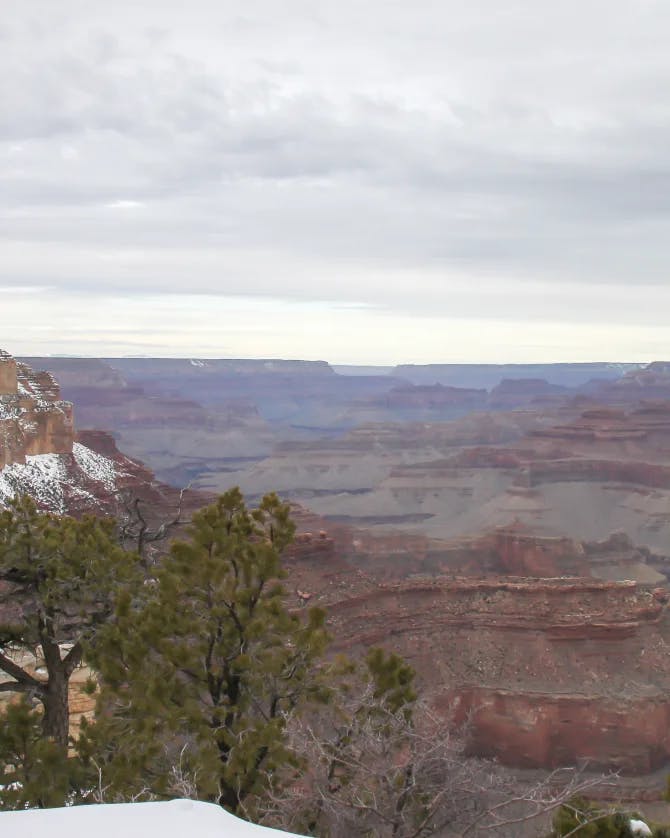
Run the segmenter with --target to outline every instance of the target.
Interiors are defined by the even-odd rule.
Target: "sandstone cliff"
[[[0,349],[0,468],[13,463],[25,464],[26,457],[47,454],[71,454],[73,449],[73,428],[72,405],[60,399],[59,388],[52,376],[45,372],[36,373],[25,364],[18,363],[8,354]]]
[[[29,494],[42,508],[57,512],[75,514],[86,511],[114,512],[119,491],[127,489],[138,495],[151,494],[153,500],[162,495],[154,483],[153,475],[139,464],[123,456],[108,435],[101,432],[77,435],[74,428],[72,404],[61,399],[59,386],[50,373],[35,371],[25,363],[18,362],[6,352],[0,350],[0,507],[16,494]]]

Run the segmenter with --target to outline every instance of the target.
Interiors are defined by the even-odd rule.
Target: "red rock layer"
[[[611,767],[634,773],[650,772],[670,760],[670,669],[667,665],[670,641],[665,592],[645,590],[633,582],[603,582],[584,578],[532,579],[496,579],[410,580],[397,584],[381,584],[365,592],[329,603],[329,624],[338,649],[352,650],[378,644],[403,654],[416,668],[424,689],[436,707],[459,723],[468,721],[473,754],[496,757],[510,766],[551,767],[587,760],[596,768]]]
[[[629,774],[648,774],[664,766],[670,757],[670,698],[658,697],[629,700],[598,696],[558,695],[548,693],[522,694],[486,688],[471,688],[453,692],[442,699],[441,704],[445,712],[452,713],[455,723],[469,723],[471,732],[470,751],[480,756],[495,757],[505,764],[528,768],[550,768],[587,762],[591,770],[617,769]]]

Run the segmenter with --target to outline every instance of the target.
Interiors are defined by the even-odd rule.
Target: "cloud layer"
[[[88,312],[61,352],[136,352],[138,330],[148,353],[328,357],[336,361],[619,359],[641,360],[670,354],[662,329],[669,301],[667,229],[670,206],[670,109],[665,92],[670,70],[670,7],[651,0],[532,2],[397,0],[329,3],[309,0],[202,0],[104,4],[95,0],[8,0],[0,28],[0,300],[3,344],[18,352],[38,351],[37,334],[59,341],[55,311]],[[237,317],[226,337],[205,327],[213,310]],[[164,313],[167,300],[181,300],[184,319]],[[392,333],[402,329],[402,347]]]

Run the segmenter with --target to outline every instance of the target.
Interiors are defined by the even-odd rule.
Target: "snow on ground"
[[[146,838],[153,835],[162,838],[183,838],[188,835],[194,838],[273,838],[291,838],[291,834],[254,825],[237,818],[215,805],[189,800],[174,800],[166,802],[91,805],[54,809],[0,812],[0,834],[29,835],[47,835],[51,838],[70,838],[74,835],[92,835],[96,838]]]
[[[64,500],[63,483],[67,478],[67,467],[63,456],[56,454],[43,454],[45,455],[27,456],[25,464],[16,463],[5,466],[0,472],[0,503],[8,501],[17,494],[29,494],[38,502],[57,512],[63,512]]]
[[[27,456],[25,464],[13,463],[0,470],[0,507],[17,494],[28,494],[40,504],[52,511],[63,514],[66,510],[66,500],[77,498],[88,503],[95,504],[95,496],[87,488],[88,481],[101,482],[107,491],[114,491],[116,484],[117,470],[114,462],[79,443],[74,443],[73,454],[75,468],[72,467],[72,460],[68,454],[48,454]]]
[[[25,412],[22,408],[19,407],[18,398],[14,396],[4,396],[0,396],[0,420],[19,420]]]
[[[116,485],[117,470],[114,461],[95,452],[80,443],[75,442],[73,445],[73,452],[74,458],[78,466],[91,480],[95,480],[101,482],[110,491],[115,489]]]

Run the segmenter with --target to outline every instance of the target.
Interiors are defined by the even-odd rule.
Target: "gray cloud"
[[[670,110],[664,95],[669,69],[670,8],[653,0],[496,2],[353,2],[331,3],[270,0],[116,3],[114,9],[96,0],[8,0],[10,12],[0,30],[0,284],[50,286],[73,296],[112,292],[121,297],[174,292],[313,300],[428,315],[517,317],[527,316],[640,325],[656,321],[670,263],[666,227],[670,210]]]

